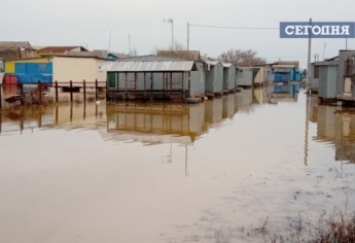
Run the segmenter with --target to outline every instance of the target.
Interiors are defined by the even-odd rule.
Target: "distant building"
[[[259,67],[265,67],[271,70],[271,80],[274,82],[284,82],[284,83],[292,81],[301,81],[304,77],[303,73],[299,68],[299,62],[297,61],[276,61],[278,62],[268,63],[270,64],[259,65]]]
[[[89,51],[85,48],[81,46],[47,46],[37,50],[37,51],[40,56],[47,55],[59,55],[66,54],[69,52],[87,52]]]
[[[4,61],[16,59],[33,58],[38,57],[37,51],[33,48],[29,42],[5,42],[1,41],[0,44],[0,58]]]

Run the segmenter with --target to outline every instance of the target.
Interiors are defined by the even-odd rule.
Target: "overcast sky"
[[[314,21],[355,21],[355,0],[217,0],[130,0],[126,1],[118,0],[32,0],[1,1],[1,17],[2,21],[1,41],[29,41],[33,46],[52,45],[82,45],[90,50],[97,49],[110,49],[111,51],[128,53],[130,44],[132,49],[136,49],[139,55],[151,54],[156,48],[168,48],[171,44],[171,24],[162,20],[173,18],[174,40],[186,46],[187,40],[187,21],[193,25],[204,25],[242,27],[256,27],[279,28],[279,21],[307,21],[312,17]],[[232,48],[239,49],[252,49],[270,62],[280,60],[300,60],[301,66],[306,67],[307,53],[307,39],[280,39],[278,30],[242,30],[205,28],[192,26],[190,36],[190,50],[200,50],[201,54],[206,54],[211,57],[216,57],[220,54]],[[346,43],[345,39],[313,39],[312,56],[318,54],[320,59],[335,56],[339,49],[345,49]],[[355,39],[347,39],[348,49],[355,49]]]

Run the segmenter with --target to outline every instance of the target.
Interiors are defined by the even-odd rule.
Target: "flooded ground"
[[[321,215],[333,215],[340,210],[346,218],[355,208],[354,198],[355,146],[355,109],[326,106],[317,106],[317,96],[308,97],[297,87],[287,88],[270,86],[262,89],[247,90],[193,106],[175,104],[171,105],[122,103],[118,104],[95,104],[7,110],[1,113],[0,128],[0,242],[14,243],[23,242],[86,242],[143,242],[148,243],[165,242],[169,243],[192,242],[261,242],[271,240],[274,235],[294,230],[293,226],[302,223],[311,231],[311,225],[319,223]]]

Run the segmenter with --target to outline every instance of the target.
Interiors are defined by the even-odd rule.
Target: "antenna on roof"
[[[128,36],[128,45],[129,51],[128,49],[129,52],[130,57],[132,55],[131,44],[131,37],[129,33]]]
[[[108,47],[108,52],[110,52],[111,38],[112,30],[110,30],[109,40]]]

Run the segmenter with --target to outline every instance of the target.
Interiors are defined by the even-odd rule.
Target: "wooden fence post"
[[[72,104],[73,100],[73,87],[72,80],[70,80],[70,101]]]
[[[86,82],[84,78],[83,83],[83,101],[85,104],[86,100]]]
[[[39,104],[42,104],[42,92],[41,81],[38,81],[38,92],[39,96],[38,94],[39,98],[38,96],[39,101],[38,99]]]
[[[95,79],[95,96],[96,102],[98,99],[98,81],[99,80]]]
[[[55,81],[55,100],[57,104],[59,100],[58,93],[58,83],[59,82]]]
[[[0,84],[0,111],[2,108],[2,84]],[[1,127],[1,122],[0,125]],[[1,115],[0,114],[0,116],[1,116]],[[1,130],[0,129],[0,131],[1,131]]]

